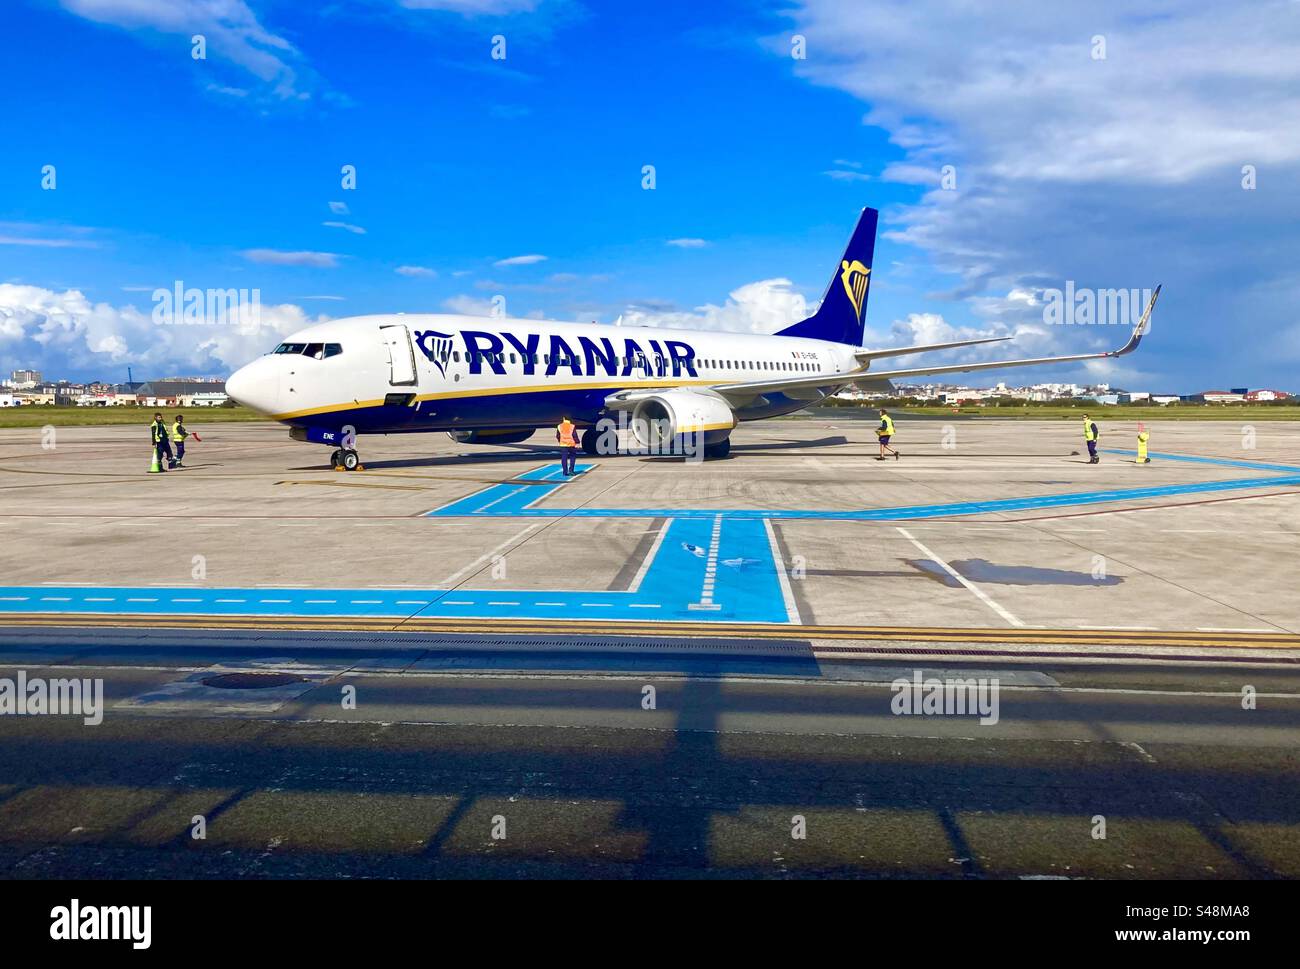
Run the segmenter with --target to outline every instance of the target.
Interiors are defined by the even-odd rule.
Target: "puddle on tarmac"
[[[982,559],[955,560],[949,563],[956,572],[971,582],[991,584],[1027,585],[1088,586],[1113,586],[1123,583],[1123,577],[1113,576],[1094,578],[1091,573],[1027,566],[998,565]],[[922,573],[950,587],[961,587],[960,583],[933,561],[926,559],[916,560],[906,560],[908,564]]]

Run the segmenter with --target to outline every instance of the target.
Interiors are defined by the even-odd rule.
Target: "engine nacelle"
[[[474,430],[452,431],[448,432],[448,436],[455,442],[463,444],[510,444],[523,442],[529,438],[535,433],[535,429],[472,429]]]
[[[684,446],[689,450],[696,445],[714,445],[726,440],[737,423],[734,412],[726,401],[716,395],[686,390],[669,390],[638,400],[631,414],[631,433],[638,445],[655,452],[668,452]]]

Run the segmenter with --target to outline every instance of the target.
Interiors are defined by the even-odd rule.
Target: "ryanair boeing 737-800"
[[[861,347],[878,217],[869,207],[863,213],[815,314],[772,335],[448,315],[376,315],[340,319],[305,328],[232,375],[225,385],[229,396],[290,426],[294,439],[335,447],[330,463],[352,471],[360,461],[352,442],[358,434],[444,431],[462,443],[504,444],[520,442],[567,417],[584,430],[581,442],[586,453],[603,453],[602,430],[622,415],[636,445],[654,451],[687,439],[708,458],[726,457],[736,423],[792,413],[850,386],[887,391],[890,379],[1118,357],[1137,349],[1160,291],[1158,286],[1126,344],[1118,350],[1067,356],[871,371],[877,359],[993,342],[1000,338],[872,350]]]

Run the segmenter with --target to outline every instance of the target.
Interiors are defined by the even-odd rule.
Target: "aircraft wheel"
[[[330,456],[330,464],[331,468],[335,468],[340,465],[342,458],[342,449],[335,449]]]
[[[598,454],[599,433],[595,427],[591,427],[583,432],[581,438],[581,447],[583,452],[588,455],[594,456]]]
[[[727,438],[719,442],[712,444],[706,445],[704,449],[704,456],[705,460],[714,460],[726,458],[729,454],[730,448],[730,440]]]
[[[360,463],[359,456],[355,450],[347,449],[342,452],[341,463],[343,468],[348,471],[352,471],[356,470]]]

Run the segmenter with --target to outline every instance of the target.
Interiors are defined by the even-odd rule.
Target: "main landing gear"
[[[331,453],[330,464],[335,471],[350,471],[365,470],[360,461],[358,453],[352,449],[337,449]]]

